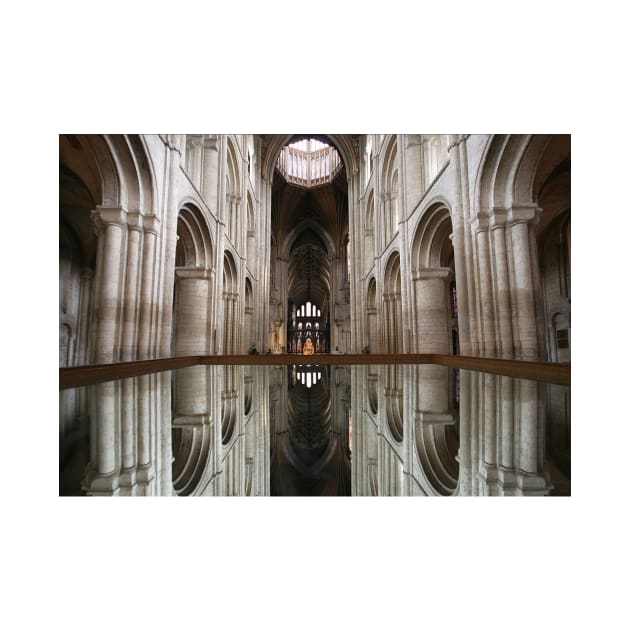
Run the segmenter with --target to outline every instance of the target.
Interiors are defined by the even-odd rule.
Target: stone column
[[[449,354],[449,332],[448,287],[452,277],[452,271],[448,268],[436,268],[432,269],[417,269],[413,274],[414,290],[418,331],[417,332],[417,352],[425,353]]]
[[[537,360],[538,354],[537,334],[534,301],[533,268],[535,261],[531,261],[530,252],[529,224],[535,225],[541,210],[534,207],[512,207],[508,213],[508,221],[511,226],[510,232],[511,236],[514,267],[515,286],[513,295],[518,315],[519,329],[519,339],[515,340],[516,358],[523,360]]]
[[[123,317],[122,354],[122,361],[131,361],[137,358],[136,327],[138,296],[138,280],[140,261],[141,241],[143,230],[142,224],[143,218],[139,213],[128,214],[127,231],[127,261]]]
[[[496,407],[497,403],[496,388],[496,382],[497,376],[490,374],[482,374],[481,379],[483,386],[484,401],[483,410],[483,460],[484,468],[482,472],[485,484],[485,494],[490,495],[497,495],[497,428]]]
[[[498,324],[499,339],[497,345],[497,354],[500,358],[509,359],[513,358],[513,346],[512,325],[511,321],[512,313],[510,298],[509,276],[508,271],[505,238],[505,211],[495,208],[490,218],[490,226],[494,248],[495,294],[497,298]]]
[[[514,485],[514,443],[515,437],[514,433],[515,429],[514,424],[514,389],[513,385],[514,381],[511,377],[502,376],[498,378],[501,390],[500,395],[501,408],[500,419],[500,444],[499,467],[499,481],[503,494],[512,494]]]
[[[175,272],[177,289],[176,326],[175,352],[176,356],[183,356],[205,354],[207,350],[209,277],[209,270],[202,268],[177,268]]]
[[[122,275],[122,265],[124,264],[123,231],[126,227],[127,212],[122,208],[109,208],[99,207],[92,214],[99,229],[99,238],[104,238],[101,274],[100,293],[97,297],[97,331],[95,360],[97,364],[110,363],[116,359],[115,352],[118,312],[121,300],[120,291],[120,279]]]
[[[201,194],[212,213],[217,214],[218,178],[219,154],[219,145],[217,135],[205,135],[203,142],[203,173],[201,185]]]
[[[472,492],[471,446],[472,433],[471,430],[471,379],[469,370],[460,370],[460,393],[459,424],[460,444],[458,453],[459,467],[460,471],[459,476],[459,494],[465,496],[470,496]]]
[[[144,495],[151,494],[152,483],[155,475],[151,455],[151,433],[150,410],[150,401],[151,391],[150,374],[138,377],[138,410],[137,433],[137,476],[138,494]],[[170,462],[163,462],[163,465],[170,465]]]
[[[536,421],[537,397],[535,396],[536,386],[535,382],[522,380],[520,383],[520,409],[521,413],[520,432],[520,446],[519,450],[520,458],[519,466],[521,470],[529,474],[534,474],[538,472],[537,451],[537,440]]]
[[[479,425],[480,409],[480,373],[469,371],[470,379],[470,417],[471,421],[470,430],[471,475],[472,485],[472,495],[477,496],[479,492],[480,439],[481,429]]]
[[[154,298],[153,300],[156,261],[155,248],[160,222],[156,215],[145,215],[143,219],[144,241],[140,295],[138,334],[138,351],[137,356],[139,360],[152,358],[151,345],[151,335],[155,330],[155,324],[152,325],[152,315],[154,308]]]
[[[119,491],[119,459],[117,449],[117,433],[116,429],[118,417],[116,409],[116,381],[111,381],[94,386],[94,405],[95,419],[91,426],[91,472],[86,490],[89,495],[117,495]]]
[[[117,358],[116,353],[116,340],[118,315],[121,304],[121,292],[120,281],[124,262],[123,231],[126,227],[127,212],[122,208],[110,208],[100,207],[92,212],[102,250],[99,258],[100,270],[99,293],[96,297],[97,312],[97,324],[95,358],[97,364],[114,362]],[[119,445],[117,431],[118,420],[117,403],[117,383],[113,381],[95,386],[94,417],[91,436],[94,446],[92,452],[93,475],[88,483],[87,493],[92,494],[117,494],[119,489]]]
[[[135,424],[136,418],[136,403],[134,378],[127,378],[122,381],[122,406],[121,429],[121,458],[120,495],[131,496],[134,494],[134,490],[136,473],[136,428]]]
[[[481,305],[481,327],[482,357],[496,357],[496,345],[494,311],[494,304],[492,290],[492,282],[490,260],[490,249],[488,233],[487,217],[479,214],[474,222],[473,229],[476,234],[478,268],[479,276],[479,285]]]

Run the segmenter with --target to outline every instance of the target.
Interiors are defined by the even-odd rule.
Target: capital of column
[[[139,232],[143,232],[143,216],[138,212],[134,212],[132,213],[128,213],[127,218],[127,226],[129,230],[134,230]]]
[[[438,279],[446,281],[450,281],[452,279],[453,273],[450,268],[418,268],[413,271],[412,275],[413,281],[418,281],[434,279]]]
[[[513,205],[507,212],[507,223],[511,226],[520,223],[530,223],[535,226],[539,222],[542,212],[542,208],[534,205]]]
[[[98,206],[90,213],[90,217],[98,233],[110,225],[116,225],[122,228],[127,226],[127,210],[122,207],[108,207]]]
[[[507,218],[507,210],[504,208],[495,207],[490,210],[488,217],[488,225],[491,230],[494,230],[498,228],[503,228],[506,226]]]
[[[481,212],[477,212],[475,216],[470,219],[470,224],[473,232],[477,233],[488,230],[489,223],[489,219],[488,215]]]
[[[239,295],[240,294],[236,293],[224,291],[222,294],[222,297],[224,301],[235,301],[238,299]]]
[[[209,269],[201,267],[177,267],[175,270],[175,275],[177,279],[194,279],[207,280],[210,276]]]
[[[218,150],[219,146],[219,140],[218,135],[214,134],[204,134],[203,145],[205,149]]]
[[[157,235],[161,221],[157,216],[158,215],[151,214],[147,215],[144,215],[142,220],[144,232],[152,234]]]

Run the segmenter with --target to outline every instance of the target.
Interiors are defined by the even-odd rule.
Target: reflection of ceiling
[[[327,373],[322,365],[312,371],[319,371],[323,376],[309,388],[298,382],[289,392],[289,430],[292,442],[298,450],[305,449],[319,452],[328,442],[332,425],[331,408],[331,397]],[[302,453],[300,459],[307,464],[308,453]],[[295,369],[305,372],[310,368],[304,367]]]

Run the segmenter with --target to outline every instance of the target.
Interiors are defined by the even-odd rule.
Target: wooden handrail
[[[446,366],[567,386],[571,383],[570,364],[549,363],[451,355],[429,354],[321,354],[308,356],[292,354],[268,354],[264,355],[214,355],[179,357],[117,363],[100,365],[59,368],[59,386],[60,390],[199,365],[300,365],[307,364],[330,365],[383,365],[398,364],[425,365],[429,364]]]

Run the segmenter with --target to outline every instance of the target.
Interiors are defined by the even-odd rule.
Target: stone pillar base
[[[136,494],[139,496],[152,496],[154,493],[154,483],[155,475],[152,463],[137,467],[137,477]]]
[[[120,488],[120,496],[136,496],[136,471],[135,466],[134,468],[124,469],[121,470],[119,482]]]
[[[516,484],[515,495],[520,496],[548,496],[551,486],[548,474],[533,474],[522,471],[517,471],[515,478]]]
[[[91,496],[118,496],[120,493],[120,479],[119,474],[116,470],[108,475],[99,475],[95,473],[85,480],[84,484],[84,488],[87,494]]]

